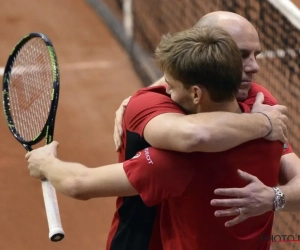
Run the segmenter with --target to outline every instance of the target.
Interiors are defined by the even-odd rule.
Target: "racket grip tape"
[[[54,242],[61,241],[64,237],[65,233],[62,227],[60,216],[57,199],[56,192],[54,188],[51,183],[47,180],[42,180],[42,189],[45,206],[48,224],[49,230],[49,239]]]

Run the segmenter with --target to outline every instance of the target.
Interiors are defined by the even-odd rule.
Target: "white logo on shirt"
[[[133,159],[138,158],[141,154],[141,152],[139,152],[133,157],[131,158]]]
[[[149,149],[147,148],[144,150],[146,158],[148,162],[148,164],[153,164],[153,160],[152,162],[149,152]]]

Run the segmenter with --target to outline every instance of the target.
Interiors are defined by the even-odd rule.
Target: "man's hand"
[[[119,151],[121,146],[122,146],[122,142],[121,138],[123,133],[122,125],[122,121],[124,113],[131,96],[127,98],[121,103],[121,104],[119,108],[116,112],[115,116],[114,133],[113,138],[114,136],[114,141],[116,149],[116,151]]]
[[[258,178],[248,173],[238,170],[238,174],[240,178],[250,183],[243,188],[221,188],[214,190],[215,195],[228,196],[233,198],[215,199],[211,200],[211,205],[214,206],[229,207],[229,209],[219,210],[215,212],[215,217],[237,216],[235,218],[226,222],[225,225],[226,227],[230,227],[238,224],[242,222],[251,217],[257,216],[265,213],[273,209],[273,203],[275,195],[274,190],[270,187],[265,186]]]
[[[256,95],[256,100],[251,111],[253,113],[261,112],[268,116],[270,118],[272,125],[273,128],[271,133],[267,136],[265,138],[271,141],[276,141],[278,140],[284,142],[282,143],[287,143],[287,138],[288,132],[287,127],[286,125],[288,121],[287,114],[287,107],[280,105],[268,106],[270,105],[263,104],[264,99],[264,95],[261,92]]]
[[[52,159],[57,156],[57,152],[58,142],[54,141],[53,142],[47,145],[27,153],[25,156],[29,164],[28,168],[30,172],[30,175],[35,178],[43,179],[44,177],[42,173],[41,168],[44,164],[46,164],[49,159]]]

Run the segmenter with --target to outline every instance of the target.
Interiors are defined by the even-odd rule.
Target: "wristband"
[[[262,112],[256,112],[259,113],[263,115],[269,120],[270,126],[270,131],[266,134],[268,135],[263,136],[265,137],[269,136],[273,131],[273,125],[271,119],[270,120],[269,116]]]

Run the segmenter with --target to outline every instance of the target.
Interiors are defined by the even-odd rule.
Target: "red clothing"
[[[161,114],[168,113],[179,113],[184,114],[181,108],[175,103],[171,100],[170,96],[166,93],[166,89],[162,86],[155,87],[144,88],[138,91],[132,96],[128,105],[125,111],[123,119],[123,131],[130,131],[137,134],[143,139],[143,132],[146,125],[150,120],[157,116]],[[139,150],[137,150],[127,157],[126,156],[127,145],[126,144],[128,135],[127,133],[123,133],[122,141],[125,142],[125,146],[121,150],[119,154],[119,162],[123,162],[128,159],[134,156]]]
[[[269,91],[262,86],[256,83],[257,82],[252,82],[252,85],[250,90],[248,94],[248,97],[243,103],[248,105],[250,108],[250,110],[255,102],[255,101],[257,93],[262,92],[264,95],[264,104],[267,104],[271,106],[278,104],[277,100],[275,99]],[[294,151],[288,142],[284,147],[283,155],[286,154],[291,153]]]
[[[246,143],[224,152],[214,153],[193,153],[189,154],[160,150],[152,148],[146,148],[134,158],[124,163],[124,168],[130,182],[139,193],[146,205],[151,206],[161,204],[160,225],[162,241],[164,250],[196,250],[200,249],[211,250],[219,249],[252,250],[269,250],[271,244],[265,240],[270,239],[273,220],[273,212],[268,212],[263,215],[252,218],[232,228],[225,228],[224,223],[230,218],[215,218],[214,213],[218,208],[210,205],[210,201],[215,197],[214,192],[215,188],[243,187],[248,184],[237,176],[237,169],[240,169],[258,177],[266,186],[276,186],[277,184],[283,146],[282,142],[273,142],[263,139],[258,139]],[[243,105],[247,112],[248,106]]]
[[[252,82],[251,88],[249,92],[248,93],[248,97],[243,103],[247,104],[250,108],[250,110],[255,102],[256,96],[259,92],[262,92],[264,95],[264,104],[273,105],[279,104],[278,103],[276,99],[275,99],[269,91],[262,86],[256,83],[257,82]]]
[[[111,250],[129,249],[132,250],[162,250],[159,226],[159,206],[147,207],[139,196],[133,197],[117,197],[117,210],[114,216],[108,238],[106,249]],[[150,146],[143,137],[143,132],[144,128],[149,121],[156,116],[165,113],[183,113],[181,109],[172,101],[166,93],[165,87],[155,87],[153,88],[145,88],[138,91],[131,99],[125,111],[123,122],[123,136],[122,140],[124,145],[119,155],[119,163],[132,158],[138,151]]]
[[[117,200],[117,210],[114,216],[107,243],[107,250],[117,250],[121,249],[140,250],[161,250],[159,234],[159,230],[156,224],[158,219],[157,210],[160,206],[148,207],[145,206],[139,195],[135,197],[119,197]],[[140,90],[132,96],[124,114],[123,127],[124,134],[122,140],[124,146],[119,155],[119,163],[130,159],[139,151],[150,146],[143,137],[143,132],[146,125],[151,119],[158,115],[165,113],[183,113],[180,107],[173,102],[167,94],[164,86],[152,87],[144,88]],[[249,93],[249,100],[244,101],[247,105],[252,106],[255,101],[255,97],[258,92],[263,92],[265,95],[265,103],[273,105],[278,103],[271,94],[260,85],[253,83],[252,87]],[[291,146],[284,153],[292,152]]]

